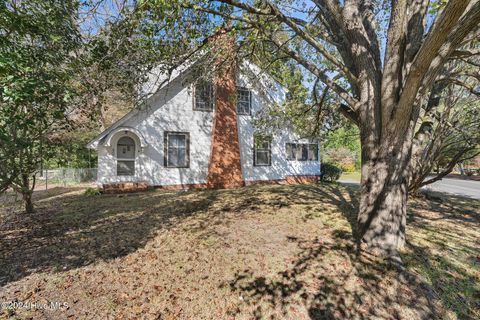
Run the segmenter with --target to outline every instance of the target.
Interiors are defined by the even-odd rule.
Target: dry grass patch
[[[69,305],[58,310],[2,310],[4,317],[51,319],[77,318],[86,319],[109,318],[116,319],[363,319],[475,318],[478,314],[479,238],[478,202],[459,203],[457,198],[445,200],[441,203],[423,200],[414,200],[408,233],[409,245],[403,256],[410,271],[424,277],[401,278],[396,270],[370,256],[355,257],[352,234],[358,202],[355,189],[333,185],[318,185],[302,186],[256,186],[233,190],[180,192],[174,191],[158,191],[120,195],[84,196],[80,190],[53,194],[38,201],[36,215],[27,216],[18,212],[19,208],[5,207],[1,209],[0,238],[0,301],[65,302]]]

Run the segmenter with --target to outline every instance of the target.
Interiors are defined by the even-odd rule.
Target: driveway
[[[429,185],[425,186],[424,189],[429,190],[448,193],[451,194],[468,197],[478,199],[480,199],[480,181],[466,180],[446,178]],[[358,185],[359,183],[358,181],[350,180],[338,180],[339,183],[345,184]]]

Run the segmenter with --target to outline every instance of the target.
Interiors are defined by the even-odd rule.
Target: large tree
[[[32,198],[36,176],[43,165],[71,165],[90,164],[89,152],[85,147],[87,140],[99,127],[103,129],[111,120],[113,111],[109,112],[110,120],[106,113],[107,107],[112,105],[119,109],[126,105],[133,106],[137,97],[138,86],[154,64],[151,60],[161,56],[162,48],[157,40],[152,43],[145,43],[148,39],[136,38],[127,33],[128,29],[123,25],[125,12],[129,12],[128,1],[113,3],[101,0],[81,1],[7,0],[0,3],[0,193],[12,189],[22,195],[26,212],[34,212]]]
[[[473,158],[480,154],[480,132],[479,128],[480,118],[480,93],[473,89],[478,80],[459,77],[458,73],[454,72],[455,78],[445,77],[432,90],[427,101],[422,108],[421,113],[419,127],[415,135],[411,167],[411,174],[409,186],[410,193],[414,194],[422,187],[441,179],[454,170],[455,166]]]
[[[52,154],[50,135],[53,131],[61,129],[67,125],[66,116],[73,90],[70,84],[73,72],[71,67],[73,58],[71,53],[79,45],[79,37],[75,22],[78,2],[73,0],[60,3],[40,0],[10,0],[0,3],[0,167],[0,193],[10,188],[23,195],[26,212],[33,212],[32,194],[35,184],[35,175],[44,160],[49,158]]]
[[[277,59],[290,59],[314,78],[313,90],[320,88],[336,95],[341,102],[340,111],[359,127],[362,149],[362,164],[361,195],[358,219],[358,241],[385,254],[394,256],[405,243],[406,212],[414,137],[421,108],[431,89],[435,85],[448,62],[459,57],[472,64],[479,51],[471,50],[469,44],[479,40],[480,2],[476,0],[434,1],[424,0],[395,0],[389,1],[361,0],[314,0],[310,1],[276,0],[220,0],[214,1],[186,0],[182,1],[141,1],[137,10],[147,12],[148,20],[163,19],[161,15],[170,12],[169,18],[176,17],[171,26],[196,30],[218,30],[219,25],[228,25],[238,32],[239,47],[246,57],[261,47]]]

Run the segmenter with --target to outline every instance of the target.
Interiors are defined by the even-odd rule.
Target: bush
[[[323,163],[321,166],[321,180],[324,181],[333,182],[339,179],[342,173],[342,170],[338,167],[330,163]]]
[[[99,195],[101,194],[101,190],[99,188],[95,188],[89,187],[85,190],[84,194],[87,195],[92,196]]]
[[[356,158],[354,152],[344,147],[338,147],[340,148],[330,149],[325,151],[324,160],[328,163],[333,164],[338,167],[344,172],[354,172],[356,168]]]
[[[356,168],[356,167],[355,163],[348,163],[346,164],[341,164],[340,167],[343,173],[344,172],[354,172]]]

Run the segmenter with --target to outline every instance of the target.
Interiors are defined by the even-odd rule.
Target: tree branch
[[[347,105],[343,104],[340,104],[338,111],[342,114],[348,119],[355,123],[358,127],[359,124],[359,120],[357,115],[355,111]]]
[[[416,106],[415,102],[418,97],[422,97],[431,86],[431,84],[451,52],[456,49],[462,40],[477,26],[477,22],[480,17],[480,3],[477,1],[469,11],[465,15],[464,13],[470,1],[466,0],[457,0],[448,2],[445,8],[439,15],[415,57],[408,75],[403,86],[403,91],[399,100],[398,105],[392,121],[396,124],[392,130],[398,130],[402,131],[407,126],[412,112]]]
[[[452,172],[455,165],[462,161],[464,161],[473,158],[478,155],[480,154],[480,152],[476,153],[473,155],[463,159],[461,158],[465,153],[469,151],[474,150],[474,147],[469,148],[463,149],[456,154],[455,155],[452,159],[447,166],[448,167],[436,176],[435,177],[425,181],[420,184],[420,187],[433,183],[442,179],[447,175]]]
[[[269,37],[271,42],[276,45],[279,49],[306,68],[310,72],[317,77],[326,85],[336,93],[353,109],[355,109],[357,104],[357,100],[352,97],[348,92],[337,84],[331,79],[313,63],[302,57],[295,51],[291,49],[287,46],[285,46],[277,40],[272,37]]]
[[[462,59],[478,55],[480,55],[480,51],[461,50],[456,50],[452,52],[450,56],[450,59],[456,59],[460,58]]]
[[[288,16],[282,13],[278,7],[275,4],[268,0],[262,0],[271,10],[263,9],[261,10],[236,0],[216,0],[223,3],[228,4],[241,9],[249,13],[256,14],[260,11],[262,15],[268,15],[274,17],[278,21],[284,23],[290,27],[292,31],[305,41],[321,54],[329,61],[335,65],[346,77],[352,81],[356,81],[356,77],[350,72],[350,70],[325,48],[320,42],[315,39],[307,32],[298,26],[297,19]]]
[[[268,3],[273,12],[278,19],[288,25],[297,35],[303,39],[315,49],[321,53],[324,57],[335,65],[350,81],[355,82],[357,81],[357,78],[352,74],[348,68],[331,54],[328,51],[323,45],[312,37],[306,32],[300,28],[288,17],[281,12],[272,2],[268,0],[263,0]]]
[[[463,88],[467,89],[470,93],[475,95],[480,96],[480,91],[476,91],[474,87],[458,79],[452,78],[441,78],[436,81],[438,82],[446,82],[463,87]]]

